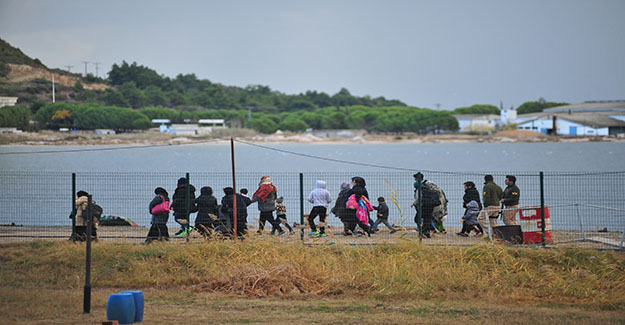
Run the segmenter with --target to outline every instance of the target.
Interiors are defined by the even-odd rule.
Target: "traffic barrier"
[[[533,244],[542,243],[542,232],[541,209],[540,207],[523,207],[519,209],[519,214],[521,222],[521,226],[523,233],[523,242],[526,244]],[[545,243],[549,243],[553,241],[553,235],[549,213],[549,209],[546,205],[544,208],[545,232]]]

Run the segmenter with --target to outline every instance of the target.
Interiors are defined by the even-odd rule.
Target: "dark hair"
[[[231,187],[227,187],[223,188],[223,190],[225,195],[230,195],[234,194],[234,189]]]
[[[511,175],[506,175],[506,179],[507,179],[512,182],[515,183],[516,183],[516,177]]]
[[[187,179],[184,177],[182,177],[178,179],[177,184],[178,186],[182,185],[186,185],[187,183]]]
[[[471,181],[468,181],[464,183],[464,185],[470,188],[475,188],[475,183]]]
[[[77,197],[85,197],[89,195],[86,191],[81,191],[83,190],[77,192]]]
[[[155,195],[161,195],[168,196],[168,193],[164,188],[160,187],[156,187],[154,191]]]
[[[415,178],[419,178],[419,176],[420,176],[422,180],[424,175],[420,172],[415,173],[417,174],[413,174],[414,179]]]
[[[484,179],[486,182],[493,181],[494,179],[492,175],[486,175],[485,174]]]
[[[357,176],[356,177],[352,177],[352,181],[357,185],[364,186],[362,187],[366,186],[366,182],[365,182],[364,178]]]
[[[240,191],[241,194],[248,194],[248,189],[246,188],[241,188]]]
[[[385,202],[385,201],[384,197],[378,197],[377,201],[378,199],[378,202]]]

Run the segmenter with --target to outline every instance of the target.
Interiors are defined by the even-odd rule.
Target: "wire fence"
[[[248,240],[272,240],[310,244],[339,243],[360,244],[393,243],[404,241],[418,241],[430,245],[469,245],[485,241],[516,242],[497,230],[503,226],[501,218],[497,219],[498,228],[492,230],[486,221],[483,237],[477,237],[472,233],[467,237],[456,235],[462,229],[464,182],[471,181],[475,183],[481,199],[485,172],[448,172],[422,171],[426,181],[437,184],[445,193],[447,200],[447,213],[441,228],[429,238],[420,235],[419,227],[415,221],[415,180],[412,172],[329,172],[302,173],[282,172],[248,172],[236,174],[237,189],[248,188],[250,198],[264,175],[270,176],[286,206],[288,224],[294,228],[293,233],[272,236],[270,226],[258,234],[260,213],[256,203],[247,207]],[[153,219],[147,206],[155,196],[154,189],[161,186],[173,195],[178,179],[185,176],[184,172],[158,173],[154,172],[134,173],[113,172],[67,173],[32,172],[13,172],[1,171],[0,179],[0,242],[12,242],[46,238],[66,241],[73,234],[72,217],[73,202],[77,191],[87,191],[104,211],[96,231],[100,242],[123,242],[142,243],[146,238]],[[518,245],[543,245],[543,233],[540,209],[542,196],[544,200],[545,245],[553,247],[624,248],[625,224],[625,172],[585,173],[544,173],[542,189],[540,172],[492,173],[495,183],[504,188],[505,175],[515,175],[520,192],[520,212],[514,216],[522,232]],[[355,175],[365,179],[371,203],[376,206],[378,197],[384,197],[389,209],[388,223],[397,230],[393,232],[383,224],[378,225],[379,231],[368,235],[358,227],[347,234],[342,220],[330,212],[335,203],[342,183],[350,181]],[[306,200],[310,192],[315,189],[317,180],[324,180],[333,200],[328,209],[326,237],[312,236],[306,218],[314,206]],[[228,173],[189,173],[190,182],[195,188],[195,197],[199,196],[201,187],[211,186],[218,203],[224,195],[223,188],[232,186],[232,175]],[[180,228],[171,214],[165,226],[171,231],[170,241],[198,241],[207,239],[194,230],[187,236],[177,237],[173,234]],[[376,221],[376,212],[371,212],[371,220]],[[191,225],[197,217],[191,214]]]

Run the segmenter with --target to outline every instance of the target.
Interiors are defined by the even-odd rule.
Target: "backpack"
[[[96,201],[92,202],[92,211],[93,217],[97,219],[99,221],[101,218],[103,212],[103,208],[99,205],[94,202]],[[85,209],[82,213],[84,218],[86,219],[87,209]]]

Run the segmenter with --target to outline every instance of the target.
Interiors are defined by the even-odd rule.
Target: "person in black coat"
[[[240,194],[236,194],[237,220],[237,236],[241,237],[247,233],[247,208],[252,202],[249,198],[244,196]],[[234,209],[234,189],[231,187],[227,187],[223,189],[225,195],[222,199],[222,211],[227,217],[231,225],[234,225],[234,219],[233,215]]]
[[[169,211],[165,212],[157,213],[152,212],[155,207],[165,201],[169,202],[168,192],[162,187],[157,187],[154,191],[155,196],[149,204],[149,211],[152,215],[151,226],[147,235],[145,243],[148,244],[155,240],[169,240],[169,235],[167,226],[167,222],[169,217]]]
[[[345,194],[347,200],[351,195],[355,195],[356,201],[360,200],[361,197],[364,196],[369,200],[369,196],[368,192],[366,188],[366,184],[365,180],[361,177],[356,176],[352,178],[352,189]],[[346,219],[349,220],[349,225],[348,230],[352,233],[354,233],[356,224],[357,225],[370,236],[371,235],[370,226],[366,225],[359,220],[356,215],[356,210],[346,209]],[[369,217],[369,223],[372,224],[373,223]]]
[[[463,196],[463,206],[465,209],[465,215],[468,208],[467,204],[471,201],[476,201],[478,205],[478,209],[482,211],[482,205],[480,199],[480,195],[478,191],[475,186],[475,183],[471,181],[468,181],[463,184],[464,185],[465,193]]]
[[[340,219],[344,226],[344,230],[343,233],[345,236],[352,235],[352,233],[349,229],[352,222],[355,228],[356,222],[357,221],[353,220],[352,221],[348,220],[347,215],[349,212],[346,206],[347,201],[349,197],[347,194],[350,190],[350,186],[348,182],[341,183],[340,191],[336,200],[335,199],[335,204],[331,211],[334,215]]]
[[[212,187],[206,186],[200,189],[200,196],[195,201],[198,210],[195,222],[195,227],[200,235],[206,238],[210,237],[211,234],[218,222],[218,215],[219,215],[217,199],[213,195]]]
[[[195,187],[189,183],[189,211],[187,207],[187,178],[180,178],[177,182],[177,187],[172,198],[171,208],[174,212],[175,221],[181,225],[181,230],[174,235],[181,236],[191,231],[191,227],[189,226],[190,220],[189,215],[192,213],[197,211],[197,207],[195,204]]]

